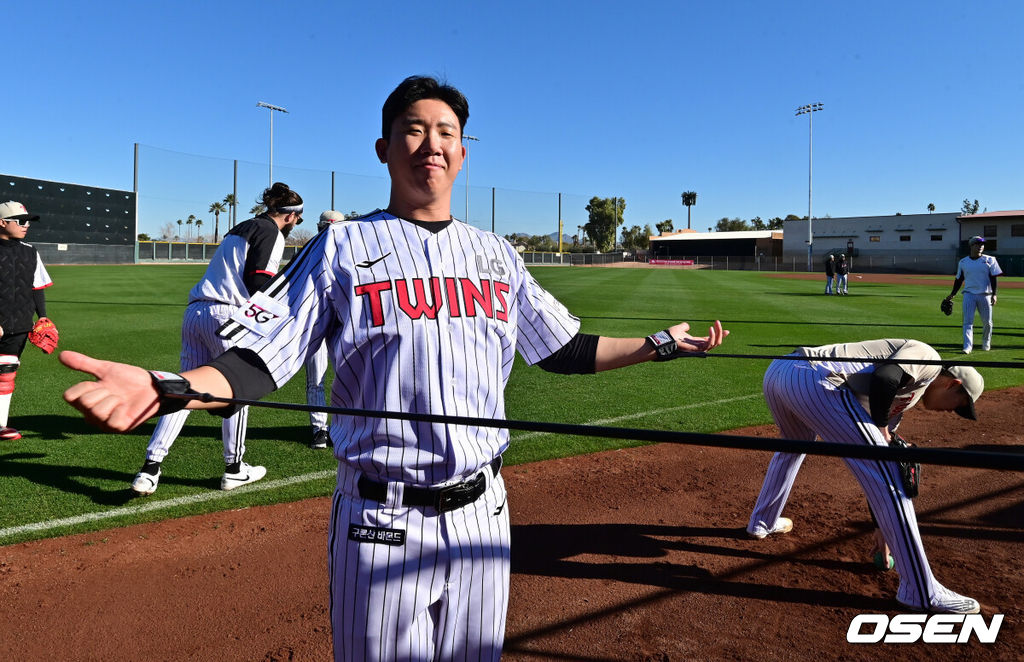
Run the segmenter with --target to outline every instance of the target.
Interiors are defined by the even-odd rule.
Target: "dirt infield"
[[[897,576],[875,570],[867,558],[870,544],[867,505],[853,478],[837,458],[808,457],[785,513],[796,521],[793,533],[760,541],[748,540],[743,530],[769,458],[767,453],[664,444],[502,469],[509,489],[513,534],[513,578],[505,654],[506,660],[929,660],[1019,660],[1024,649],[1024,579],[1021,574],[1024,478],[1018,473],[925,466],[923,492],[916,501],[925,545],[938,580],[981,601],[986,620],[995,612],[1006,615],[995,644],[847,644],[845,635],[853,617],[862,613],[900,613],[894,599]],[[10,660],[329,660],[330,652],[325,559],[328,499],[227,512],[0,548],[0,648]],[[901,430],[919,445],[1024,452],[1020,441],[1022,388],[988,393],[978,402],[979,422],[971,423],[952,414],[910,410]],[[736,431],[747,435],[774,436],[773,426]]]

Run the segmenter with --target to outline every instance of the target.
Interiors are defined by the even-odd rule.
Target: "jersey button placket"
[[[454,401],[452,389],[453,385],[452,357],[450,352],[445,349],[450,340],[442,326],[442,319],[446,318],[448,314],[445,301],[444,280],[445,265],[443,259],[443,250],[440,239],[441,233],[431,233],[424,241],[424,250],[429,268],[429,274],[431,278],[437,278],[441,285],[440,294],[442,301],[432,303],[438,307],[438,312],[433,321],[435,332],[433,336],[439,374],[443,376],[440,388],[444,395],[441,402],[442,411],[444,415],[453,415],[449,408],[450,403]],[[433,290],[429,282],[425,288],[426,296],[433,296]]]

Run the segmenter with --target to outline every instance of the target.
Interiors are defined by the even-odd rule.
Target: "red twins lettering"
[[[441,310],[446,308],[450,317],[475,317],[481,315],[504,322],[508,322],[508,305],[507,296],[510,291],[510,285],[504,282],[481,279],[478,284],[467,278],[445,278],[443,286],[440,278],[432,277],[428,279],[419,278],[403,279],[362,284],[355,287],[355,294],[366,298],[373,326],[379,327],[384,325],[384,298],[386,293],[394,291],[398,310],[414,321],[423,318],[431,320],[436,319]]]

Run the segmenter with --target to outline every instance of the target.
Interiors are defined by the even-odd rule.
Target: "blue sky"
[[[408,74],[443,76],[468,96],[471,116],[465,132],[481,139],[470,146],[471,219],[490,215],[490,187],[498,188],[499,208],[550,206],[553,193],[562,192],[566,233],[574,232],[589,196],[626,198],[626,226],[674,219],[677,228],[687,225],[681,192],[698,192],[692,226],[703,231],[722,217],[761,218],[807,213],[808,120],[793,113],[803,103],[822,102],[825,110],[814,114],[814,216],[924,213],[929,202],[942,212],[957,211],[968,196],[991,211],[1024,208],[1024,59],[1019,43],[1024,21],[1024,4],[1017,2],[559,2],[235,2],[38,2],[5,7],[6,101],[3,108],[4,144],[0,173],[130,190],[133,183],[133,143],[143,144],[140,178],[140,231],[153,231],[170,217],[193,212],[207,219],[207,204],[231,189],[230,163],[237,158],[248,173],[238,195],[247,206],[266,182],[270,112],[255,106],[260,100],[289,108],[274,118],[274,171],[318,210],[331,204],[319,186],[332,170],[347,184],[335,207],[363,211],[386,204],[386,172],[373,153],[383,99]],[[557,211],[503,216],[497,232],[550,233]],[[452,210],[463,215],[465,190],[459,183]]]

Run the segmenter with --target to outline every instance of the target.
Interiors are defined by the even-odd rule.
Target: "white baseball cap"
[[[0,218],[4,219],[38,221],[40,217],[36,215],[29,214],[26,208],[22,203],[13,201],[8,201],[0,204]]]
[[[344,216],[342,213],[335,210],[327,210],[321,213],[318,224],[318,228],[321,230],[327,226],[335,222],[345,220]]]
[[[327,210],[322,212],[320,216],[320,222],[332,223],[337,221],[344,220],[344,216],[341,212],[334,210]]]
[[[963,388],[970,398],[970,403],[953,410],[962,417],[973,420],[977,420],[974,404],[984,391],[984,380],[980,373],[974,368],[969,366],[951,366],[946,368],[947,372],[960,381]]]

